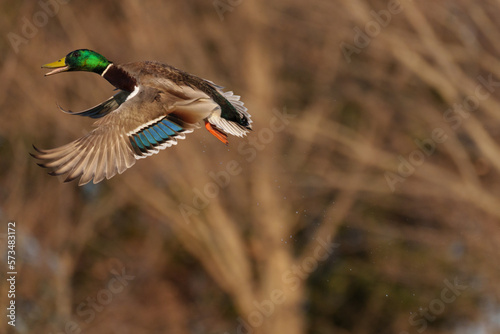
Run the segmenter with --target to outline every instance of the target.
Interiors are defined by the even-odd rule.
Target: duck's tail
[[[232,91],[220,92],[220,98],[216,100],[220,107],[220,108],[212,113],[205,121],[206,128],[216,137],[227,145],[227,133],[235,136],[242,137],[252,130],[251,122],[252,123],[251,117],[243,103],[238,95],[234,95]]]

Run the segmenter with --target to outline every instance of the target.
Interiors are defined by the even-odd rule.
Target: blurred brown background
[[[301,1],[196,0],[180,1],[105,1],[1,1],[0,39],[0,212],[2,253],[6,252],[7,221],[17,222],[16,328],[10,327],[2,315],[0,332],[31,333],[418,333],[498,333],[500,182],[500,4],[496,1]],[[47,175],[29,155],[32,143],[44,149],[60,146],[79,137],[92,128],[92,120],[60,113],[55,105],[79,111],[111,97],[113,87],[93,73],[67,73],[45,78],[41,65],[56,60],[79,48],[92,48],[118,63],[157,59],[216,82],[241,95],[254,121],[254,131],[245,139],[231,137],[227,148],[202,128],[173,147],[138,163],[129,171],[97,185],[78,186]],[[0,305],[7,306],[6,256],[2,256]]]

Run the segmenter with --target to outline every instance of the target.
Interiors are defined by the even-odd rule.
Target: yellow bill
[[[66,71],[70,68],[68,67],[70,66],[66,65],[65,57],[62,58],[54,62],[43,65],[42,64],[42,68],[46,68],[53,69],[51,68],[55,69],[45,74],[45,76],[47,76],[55,74]]]

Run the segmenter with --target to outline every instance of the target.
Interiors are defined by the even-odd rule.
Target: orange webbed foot
[[[205,126],[208,131],[218,139],[224,143],[224,144],[228,145],[227,134],[220,130],[216,127],[209,123],[210,122],[205,121]]]

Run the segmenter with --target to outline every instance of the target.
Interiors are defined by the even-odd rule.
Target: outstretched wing
[[[112,124],[100,126],[81,138],[61,147],[47,150],[35,148],[36,152],[32,156],[40,160],[39,166],[52,168],[51,175],[61,175],[66,174],[65,183],[80,177],[79,185],[84,185],[92,180],[96,183],[122,173],[127,169],[134,165],[136,160],[157,153],[162,149],[177,144],[177,139],[185,139],[185,133],[192,132],[192,129],[185,129],[174,121],[170,120],[168,116],[164,116],[155,123],[134,132],[127,133],[125,126],[118,124]]]
[[[193,131],[197,126],[198,119],[193,119],[192,123],[184,113],[188,110],[200,110],[200,105],[204,108],[207,103],[204,99],[196,98],[187,100],[150,88],[141,88],[134,98],[127,100],[113,111],[102,117],[94,124],[96,128],[84,136],[68,144],[58,148],[46,150],[35,148],[36,152],[32,156],[42,161],[38,164],[43,167],[52,168],[51,175],[58,175],[67,174],[65,183],[80,177],[79,185],[84,185],[92,180],[96,183],[121,173],[135,164],[136,160],[158,153],[162,149],[177,144],[177,139],[185,139],[185,134]]]
[[[34,147],[37,152],[31,155],[40,160],[39,166],[51,168],[50,175],[60,175],[67,174],[65,183],[80,177],[79,185],[83,185],[94,179],[94,183],[98,183],[105,178],[109,179],[117,173],[121,173],[135,164],[135,158],[124,134],[123,128],[118,125],[110,125],[97,128],[83,137],[59,148],[44,150]]]
[[[131,93],[121,90],[116,94],[112,96],[112,97],[100,104],[94,107],[78,112],[73,112],[70,110],[65,110],[58,105],[58,108],[62,111],[68,114],[82,116],[87,116],[93,118],[100,118],[104,116],[117,109],[121,104],[125,102],[127,98]]]

